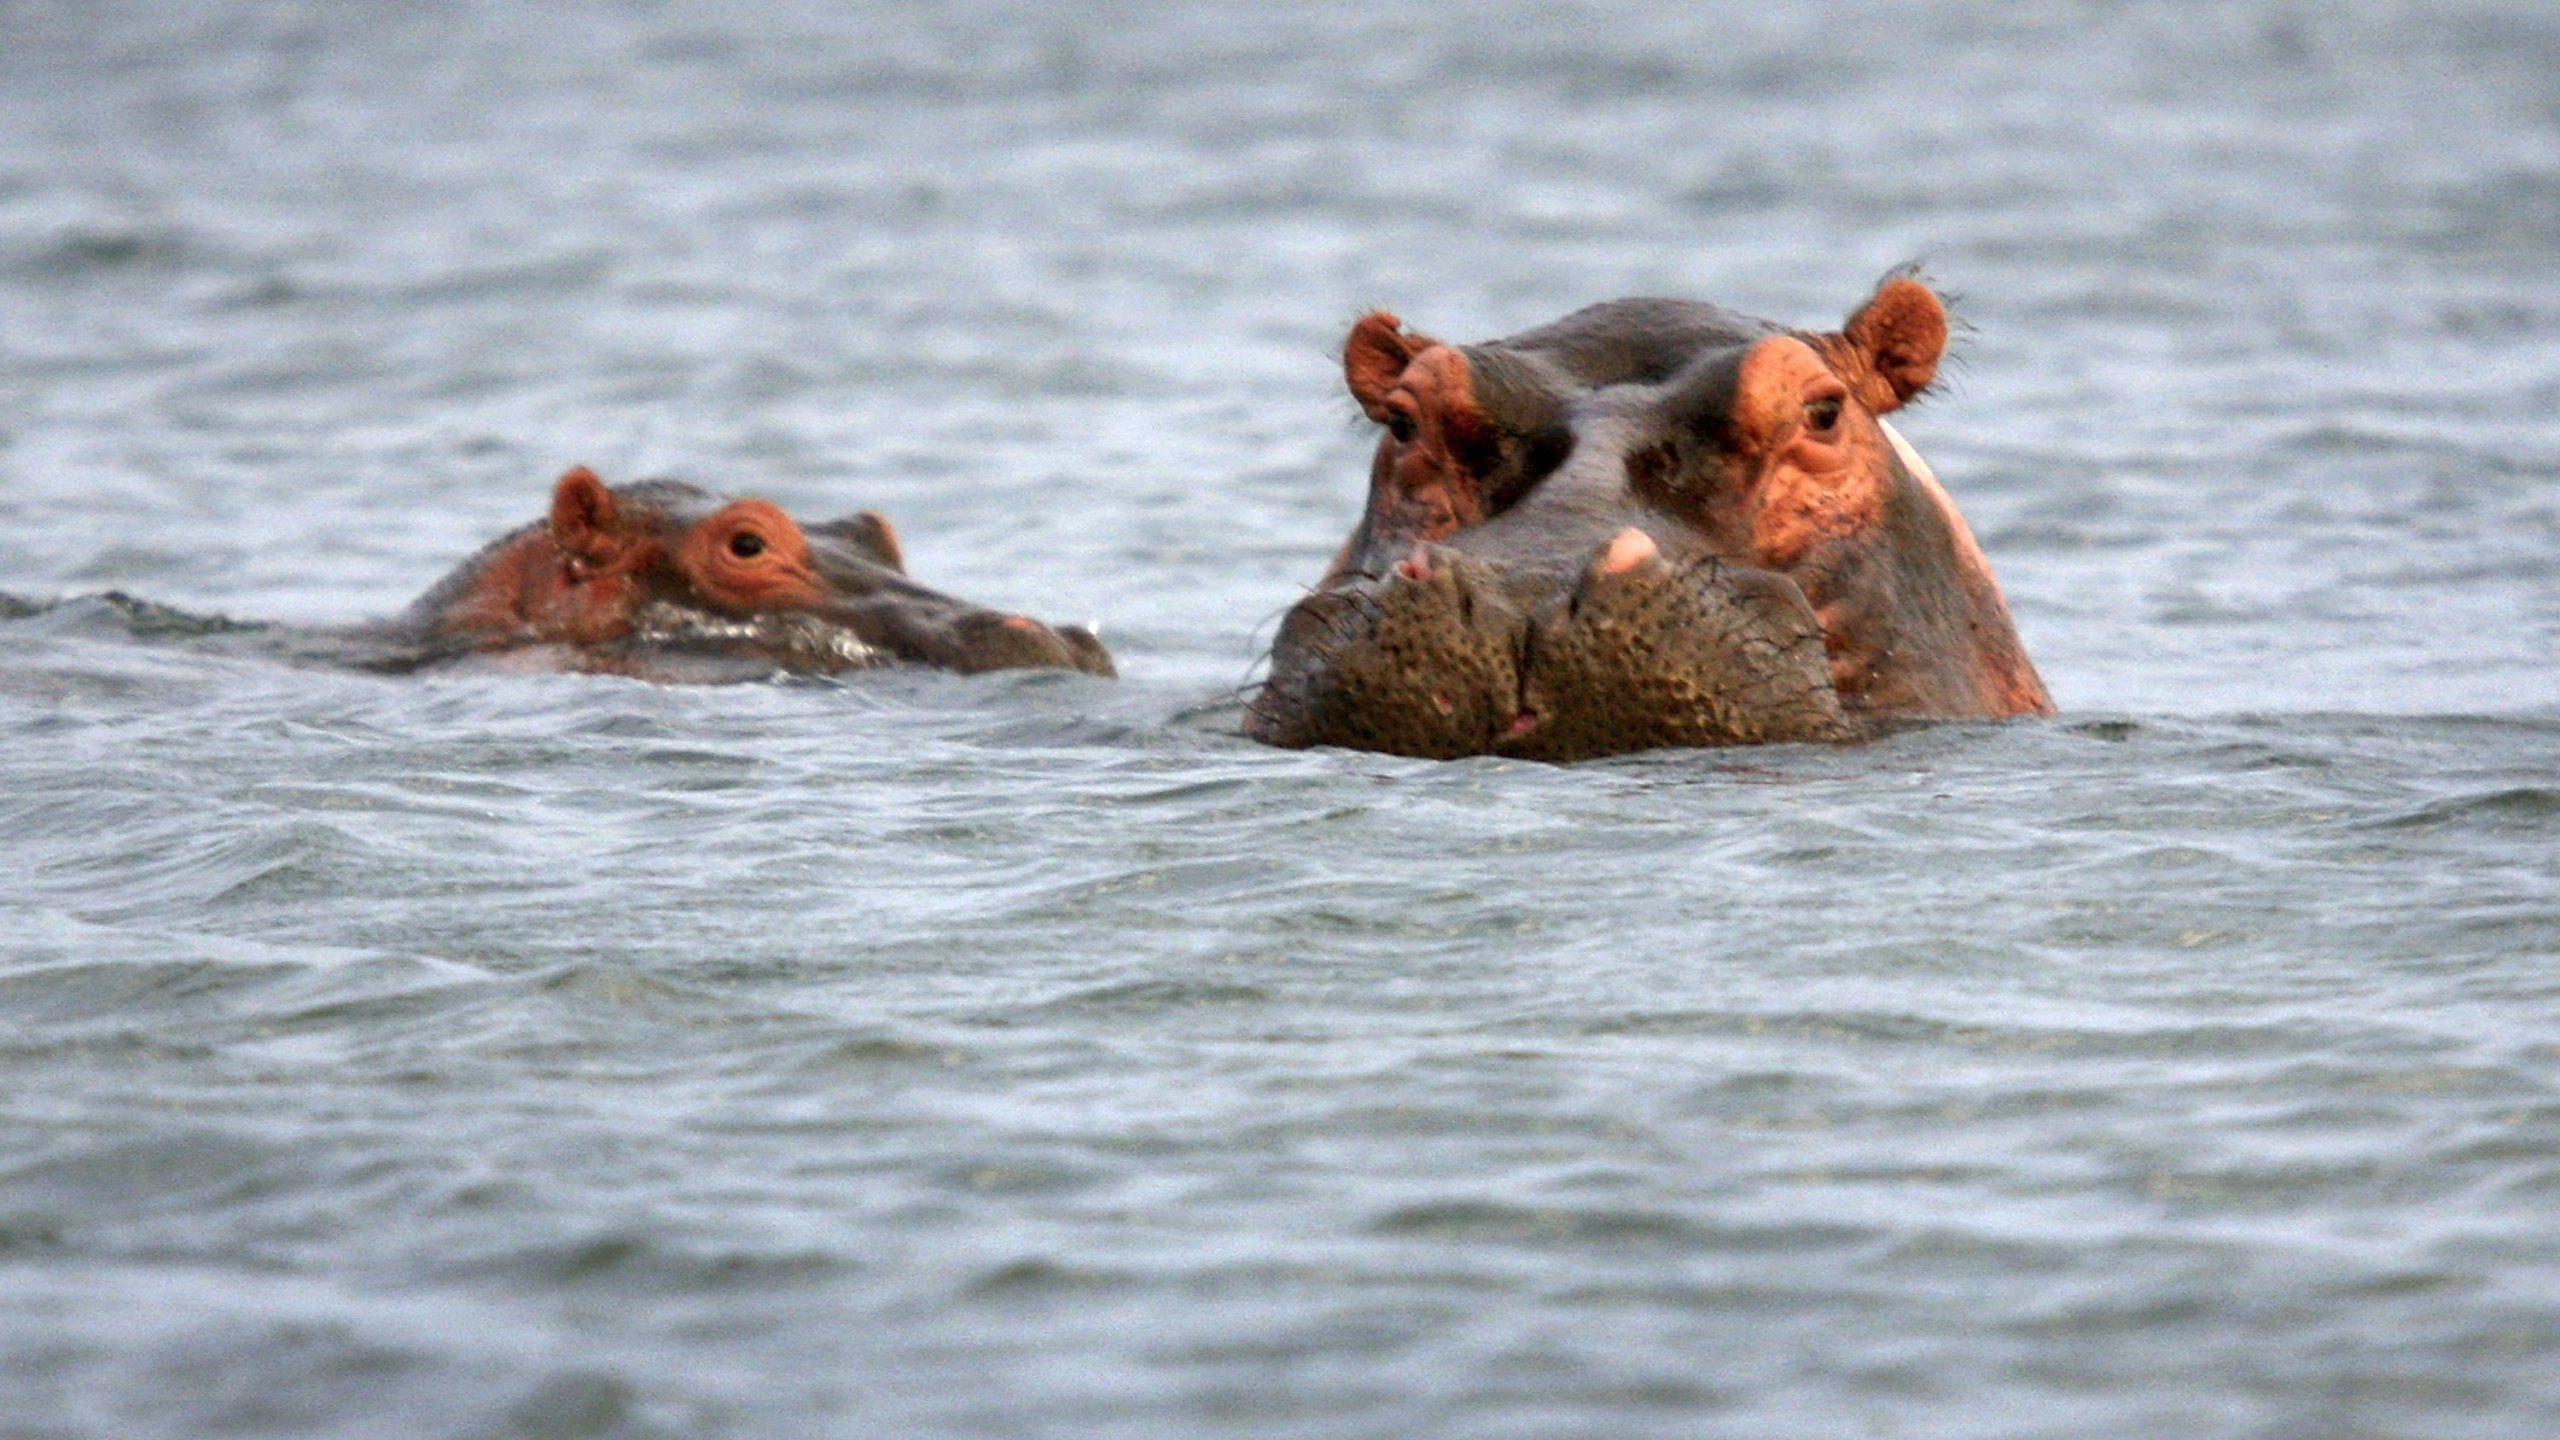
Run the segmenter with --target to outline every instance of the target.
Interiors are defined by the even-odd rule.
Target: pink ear
[[[1927,387],[1933,381],[1950,332],[1944,307],[1936,295],[1918,281],[1899,274],[1883,283],[1867,303],[1848,319],[1835,345],[1825,345],[1871,413],[1882,414],[1898,408]]]
[[[613,533],[616,517],[616,502],[610,489],[588,468],[580,466],[567,471],[555,485],[549,521],[551,540],[565,553],[592,561],[607,558],[618,545]]]
[[[1388,415],[1383,402],[1417,352],[1436,343],[1403,334],[1399,317],[1381,309],[1365,316],[1353,326],[1344,346],[1344,363],[1347,386],[1370,419],[1383,423]]]
[[[1465,352],[1457,347],[1434,344],[1416,354],[1400,379],[1427,424],[1437,422],[1439,445],[1454,466],[1462,466],[1494,432],[1478,407],[1473,392],[1474,374]]]

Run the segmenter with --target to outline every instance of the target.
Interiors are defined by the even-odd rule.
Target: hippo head
[[[1063,668],[1110,676],[1111,659],[1092,632],[977,607],[919,585],[906,576],[898,539],[886,520],[871,511],[805,528],[779,507],[758,499],[731,500],[666,479],[612,488],[581,467],[556,483],[549,518],[497,540],[433,588],[387,628],[410,665],[491,652],[528,652],[553,667],[663,678],[719,676],[718,660],[749,662],[739,673],[834,672],[905,660],[967,672],[1013,668]]]
[[[1930,471],[1882,418],[1931,384],[1949,331],[1942,303],[1916,279],[1894,275],[1836,332],[1800,332],[1690,301],[1632,300],[1602,304],[1507,340],[1457,347],[1412,334],[1385,312],[1361,319],[1345,344],[1346,381],[1365,413],[1381,426],[1366,512],[1317,588],[1284,618],[1246,733],[1279,746],[1334,744],[1428,757],[1488,753],[1561,760],[1660,746],[1850,739],[1881,721],[2049,713],[2050,701],[2022,649],[1986,560]]]

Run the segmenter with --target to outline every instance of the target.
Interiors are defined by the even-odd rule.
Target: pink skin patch
[[[1026,616],[1012,615],[1004,618],[1000,623],[1006,628],[1026,631],[1039,629],[1039,623]]]
[[[1629,527],[1614,537],[1596,565],[1599,574],[1610,575],[1623,574],[1659,554],[1657,543],[1641,529]]]
[[[1408,556],[1397,564],[1398,573],[1410,580],[1420,583],[1428,582],[1432,578],[1433,568],[1428,554],[1422,545],[1417,544]]]

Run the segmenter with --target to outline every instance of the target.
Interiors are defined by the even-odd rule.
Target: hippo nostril
[[[1397,564],[1397,572],[1407,579],[1420,583],[1426,583],[1433,578],[1433,569],[1429,554],[1422,544],[1417,543],[1408,555]]]

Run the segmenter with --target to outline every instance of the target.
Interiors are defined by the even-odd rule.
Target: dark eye
[[[1393,411],[1385,423],[1390,435],[1400,444],[1410,444],[1417,434],[1417,425],[1412,416],[1400,411]]]
[[[1827,397],[1807,403],[1806,411],[1806,422],[1809,429],[1819,432],[1829,431],[1836,425],[1841,415],[1842,401],[1837,397]]]
[[[767,547],[765,539],[759,534],[752,531],[740,531],[732,536],[728,544],[729,553],[741,560],[752,559],[764,553]]]

